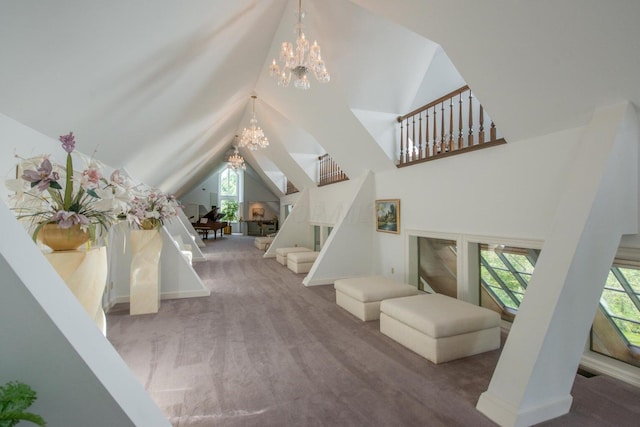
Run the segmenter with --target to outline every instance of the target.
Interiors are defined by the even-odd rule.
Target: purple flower
[[[61,210],[57,212],[51,219],[51,221],[58,223],[58,227],[63,229],[72,227],[72,226],[77,224],[84,225],[88,225],[90,220],[84,215],[73,212],[70,212]]]
[[[59,137],[59,139],[62,143],[62,146],[64,150],[68,153],[70,153],[74,150],[75,146],[75,140],[72,132],[71,131],[68,135],[64,135]]]
[[[43,191],[47,189],[51,184],[52,182],[56,182],[59,178],[59,174],[53,171],[53,168],[51,163],[46,157],[36,171],[30,170],[25,170],[21,178],[27,181],[32,183],[32,187],[37,186],[38,190]]]

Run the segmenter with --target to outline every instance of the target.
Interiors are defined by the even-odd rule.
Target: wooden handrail
[[[344,181],[349,179],[348,177],[341,169],[337,164],[327,153],[323,155],[318,157],[319,162],[318,171],[318,185],[321,186],[325,185]]]
[[[443,102],[444,101],[454,97],[468,90],[470,88],[466,85],[445,95],[428,104],[417,109],[403,116],[398,116],[397,121],[400,122],[407,118],[422,112]]]
[[[443,157],[468,151],[477,148],[484,148],[505,143],[504,139],[498,137],[495,125],[491,120],[488,142],[485,138],[485,120],[490,121],[483,107],[474,97],[470,88],[466,85],[423,106],[397,118],[400,128],[398,167]]]

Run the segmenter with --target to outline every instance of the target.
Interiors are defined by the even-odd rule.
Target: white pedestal
[[[106,319],[102,304],[102,297],[106,285],[107,271],[107,256],[105,246],[88,250],[56,251],[44,254],[47,259],[64,281],[90,317],[96,324],[103,334],[106,335]]]
[[[130,235],[131,252],[132,256],[131,262],[130,281],[130,315],[154,313],[158,312],[160,305],[160,257],[162,250],[162,237],[159,230],[131,230]]]

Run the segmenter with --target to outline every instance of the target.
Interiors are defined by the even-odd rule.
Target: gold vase
[[[141,221],[141,228],[144,230],[151,230],[158,229],[160,226],[160,220],[155,218],[149,218]]]
[[[55,251],[59,251],[74,250],[89,241],[90,237],[90,234],[88,230],[82,230],[79,224],[73,226],[69,228],[61,228],[55,223],[47,223],[42,226],[38,232],[37,236],[37,240],[41,242]]]

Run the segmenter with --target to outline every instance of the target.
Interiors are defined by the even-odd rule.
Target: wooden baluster
[[[437,142],[437,110],[435,106],[433,108],[433,151],[434,155],[436,155],[440,153],[440,147],[438,143]]]
[[[450,111],[449,124],[449,151],[453,151],[454,147],[453,138],[453,132],[454,134],[453,127],[453,98],[450,98],[450,103],[449,107]]]
[[[412,161],[416,160],[415,154],[416,144],[415,133],[416,135],[415,128],[415,116],[416,115],[412,116],[412,139],[413,143],[411,151],[411,155],[410,160]]]
[[[404,128],[403,121],[402,121],[399,116],[398,120],[400,121],[400,144],[399,163],[402,164],[403,164],[404,142],[403,138],[404,136],[404,132],[403,134]]]
[[[480,105],[479,116],[479,124],[478,143],[482,145],[485,141],[483,140],[485,139],[484,128],[483,124],[484,118],[483,113],[483,109],[482,105]]]
[[[406,128],[406,133],[405,154],[405,158],[404,162],[407,163],[408,161],[409,153],[409,120],[407,117]]]
[[[445,115],[444,102],[442,102],[441,105],[441,135],[440,142],[441,140],[442,151],[444,152],[448,151],[445,139],[446,139],[445,130]]]
[[[419,113],[419,129],[418,146],[418,150],[417,154],[419,160],[423,158],[422,145],[422,113]]]
[[[473,122],[472,101],[472,93],[473,92],[469,91],[469,129],[468,142],[468,146],[470,147],[474,145],[473,130]]]
[[[459,96],[459,130],[458,145],[458,149],[463,148],[464,143],[463,132],[463,115],[462,111],[463,109],[462,92]]]
[[[335,178],[335,163],[333,159],[331,158],[329,158],[329,170],[330,168],[329,175],[329,181],[330,183],[334,182]]]
[[[496,129],[495,125],[493,121],[491,121],[490,134],[490,141],[495,141],[496,139]]]
[[[425,124],[426,122],[425,128],[426,126],[425,133],[426,133],[425,138],[425,157],[429,157],[430,155],[430,151],[429,130],[429,117],[428,110],[426,111],[426,115]]]

